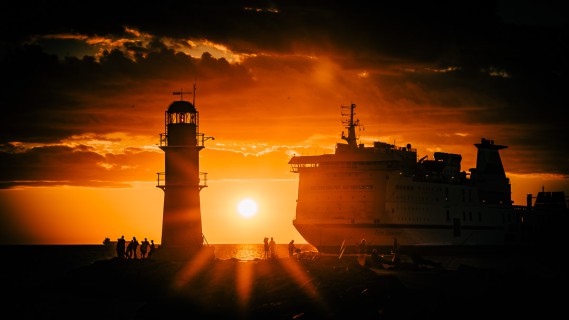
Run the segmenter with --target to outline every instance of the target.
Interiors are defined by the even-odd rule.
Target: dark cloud
[[[279,55],[326,55],[333,61],[355,72],[384,70],[370,75],[370,84],[351,90],[381,91],[381,98],[388,105],[400,105],[402,101],[418,106],[416,110],[387,113],[385,117],[407,116],[428,118],[433,112],[425,106],[436,105],[451,121],[459,118],[470,125],[500,124],[525,131],[509,133],[507,143],[523,149],[515,152],[527,159],[528,166],[516,168],[517,172],[550,172],[569,175],[569,158],[565,114],[569,51],[567,23],[560,23],[557,2],[529,2],[479,1],[456,2],[452,1],[418,2],[349,1],[338,3],[327,1],[204,1],[169,2],[109,1],[86,4],[74,1],[58,1],[14,4],[14,9],[1,12],[2,30],[1,65],[4,85],[0,91],[3,115],[0,119],[0,142],[3,146],[1,180],[70,180],[79,170],[89,173],[84,180],[116,180],[118,169],[97,167],[100,160],[122,167],[134,166],[131,154],[105,155],[92,150],[69,147],[40,147],[19,153],[9,147],[10,142],[58,143],[75,135],[120,132],[147,135],[161,133],[161,109],[157,110],[155,101],[141,101],[136,97],[172,91],[168,83],[188,84],[199,78],[201,92],[219,91],[224,94],[254,89],[256,79],[248,68],[285,68],[302,76],[316,67],[306,58],[275,57]],[[81,41],[47,41],[25,44],[38,36],[62,33],[120,37],[126,35],[125,26],[156,36],[149,46],[137,41],[125,43],[124,50],[108,50],[98,61],[92,56],[65,55]],[[168,48],[160,37],[177,39],[202,38],[222,44],[234,52],[262,54],[242,64],[234,64],[205,52],[200,58],[193,58]],[[254,115],[235,100],[233,104],[223,105],[224,110]],[[289,119],[296,117],[282,107],[272,114]],[[141,178],[123,173],[122,178]],[[56,48],[63,56],[52,55]],[[23,163],[35,163],[35,169]],[[82,46],[81,53],[90,51]]]
[[[93,151],[91,147],[80,145],[76,147],[57,146],[37,147],[23,151],[9,145],[0,152],[0,176],[2,181],[0,188],[5,188],[17,185],[42,186],[70,185],[112,187],[125,186],[124,182],[119,184],[115,181],[132,181],[149,180],[161,169],[155,165],[164,156],[160,153],[128,148],[125,153],[101,155]]]
[[[88,56],[82,59],[69,57],[59,60],[54,56],[43,53],[39,47],[32,45],[26,45],[21,48],[4,56],[2,63],[6,81],[0,90],[4,116],[0,118],[0,143],[18,142],[57,142],[70,136],[87,132],[103,133],[128,130],[135,133],[148,128],[140,124],[160,124],[145,114],[133,114],[134,99],[127,101],[117,101],[116,97],[122,95],[134,97],[148,92],[132,92],[164,81],[187,83],[195,79],[205,80],[220,74],[244,84],[249,81],[247,71],[239,66],[232,66],[223,59],[214,59],[207,53],[199,60],[167,50],[151,53],[137,61],[133,61],[117,50],[105,53],[98,63]],[[156,87],[148,90],[159,90],[163,88]],[[137,121],[125,121],[126,118]]]

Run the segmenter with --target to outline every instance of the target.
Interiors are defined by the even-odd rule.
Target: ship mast
[[[348,130],[348,136],[345,136],[343,131],[342,134],[342,139],[348,142],[348,147],[353,148],[357,148],[357,139],[355,131],[355,127],[360,125],[359,119],[354,119],[355,114],[354,110],[356,106],[353,102],[350,106],[341,106],[342,110],[342,117],[348,117],[348,119],[342,118],[342,122]],[[343,110],[349,108],[350,109],[349,114]]]

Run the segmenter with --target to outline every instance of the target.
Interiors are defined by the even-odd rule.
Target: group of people
[[[275,242],[273,237],[267,238],[269,237],[265,237],[264,240],[264,258],[267,259],[273,259],[278,258],[278,256],[276,250],[276,242]],[[295,246],[294,241],[295,240],[291,240],[288,245],[288,248],[289,258],[293,258],[295,253],[297,254],[300,253],[300,249]]]
[[[268,237],[264,237],[264,258],[267,259],[273,259],[278,258],[278,256],[276,250],[276,242],[275,242],[273,237],[270,238],[270,242]]]
[[[146,237],[140,244],[134,236],[127,246],[125,238],[123,234],[117,241],[116,247],[117,257],[120,259],[138,259],[137,250],[140,249],[140,259],[150,259],[155,250],[156,247],[153,239],[149,242]]]

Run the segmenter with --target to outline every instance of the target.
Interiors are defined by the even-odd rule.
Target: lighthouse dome
[[[194,105],[188,101],[175,101],[170,104],[170,105],[167,112],[170,113],[197,113],[196,109]]]

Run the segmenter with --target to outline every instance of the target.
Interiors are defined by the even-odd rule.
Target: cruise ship
[[[357,143],[356,128],[361,124],[355,116],[355,104],[342,107],[342,122],[347,130],[347,136],[342,132],[343,143],[336,143],[335,153],[310,156],[293,156],[289,162],[292,172],[299,174],[299,180],[296,213],[293,224],[305,240],[323,253],[353,252],[361,239],[365,239],[369,249],[375,248],[381,252],[395,247],[402,252],[418,252],[435,249],[462,250],[540,244],[559,240],[554,238],[562,224],[558,223],[560,217],[566,222],[569,215],[564,192],[538,192],[537,197],[528,193],[526,205],[514,205],[511,199],[511,186],[500,157],[500,151],[508,147],[484,138],[474,145],[477,149],[476,167],[469,169],[469,173],[461,169],[461,154],[437,152],[430,159],[426,156],[419,159],[415,148],[410,144],[400,146],[378,141],[369,146]]]

